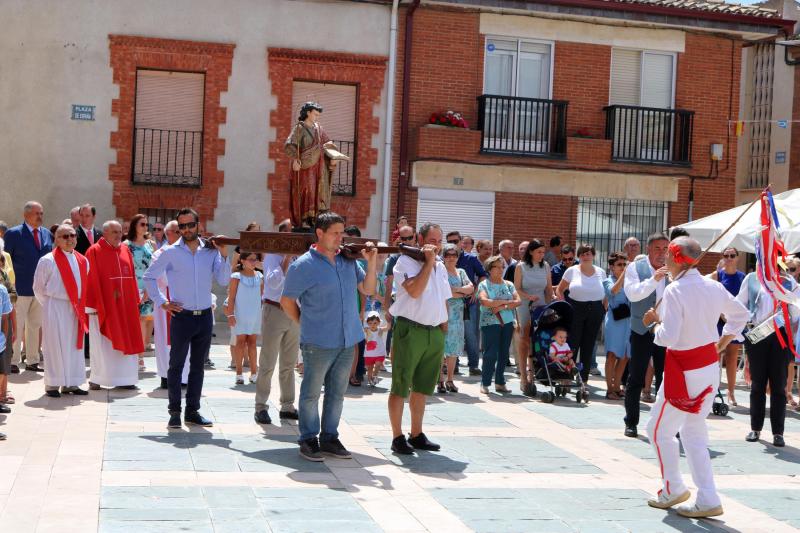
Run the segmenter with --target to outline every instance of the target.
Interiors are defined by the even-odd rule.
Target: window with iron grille
[[[168,222],[176,219],[176,215],[180,208],[165,208],[161,207],[159,208],[140,208],[138,212],[146,216],[151,229],[154,224],[159,223],[164,225]]]
[[[765,188],[769,182],[771,148],[770,144],[771,132],[773,79],[774,75],[774,43],[761,43],[754,46],[750,56],[752,73],[747,81],[748,85],[746,89],[750,94],[750,114],[747,131],[747,165],[746,188]]]
[[[300,81],[295,80],[293,84],[293,93],[292,108],[295,121],[303,102],[314,101],[320,104],[323,109],[320,124],[328,136],[337,146],[340,152],[350,157],[350,161],[339,161],[331,175],[332,195],[355,196],[355,186],[357,143],[356,137],[357,99],[357,85],[349,85]]]
[[[135,119],[133,143],[133,159],[132,180],[134,184],[200,187],[202,181],[203,139],[203,111],[205,74],[199,73],[137,69]]]
[[[607,259],[610,252],[622,251],[625,240],[630,237],[636,237],[642,243],[643,249],[647,238],[650,234],[664,230],[667,223],[668,202],[656,201],[581,197],[579,201],[576,239],[578,244],[585,242],[593,244],[596,250],[595,263],[607,270]]]

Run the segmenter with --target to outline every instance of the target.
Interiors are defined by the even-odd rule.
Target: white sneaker
[[[696,504],[689,506],[682,506],[677,509],[677,514],[690,518],[705,518],[719,516],[723,514],[723,508],[721,505],[710,507],[700,506]]]
[[[257,374],[250,374],[249,378],[249,382],[252,383],[256,383],[257,379]]]
[[[673,506],[686,501],[690,498],[690,492],[687,490],[680,494],[676,495],[675,494],[667,495],[663,490],[658,492],[657,498],[648,500],[648,505],[655,508],[662,509],[667,509]]]
[[[237,375],[236,378],[235,383],[236,385],[240,385],[244,384],[244,379],[242,375]]]

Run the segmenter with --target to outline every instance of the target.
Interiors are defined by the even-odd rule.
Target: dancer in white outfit
[[[647,429],[658,458],[664,484],[656,497],[648,501],[649,506],[665,509],[689,500],[690,494],[683,480],[679,467],[680,447],[676,437],[678,432],[689,464],[693,480],[698,489],[695,505],[679,507],[678,514],[693,518],[717,516],[724,512],[715,486],[708,448],[708,436],[706,422],[719,381],[720,370],[718,353],[742,331],[748,319],[748,311],[719,283],[703,277],[694,267],[701,252],[699,244],[689,237],[679,237],[670,243],[666,264],[674,281],[665,288],[662,303],[658,313],[652,308],[644,315],[643,323],[654,324],[654,343],[667,348],[664,381],[652,410]],[[721,314],[726,322],[720,339],[716,326]],[[688,269],[679,280],[677,274]]]

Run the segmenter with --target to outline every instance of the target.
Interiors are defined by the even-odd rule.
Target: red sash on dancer
[[[666,349],[663,386],[666,400],[677,409],[690,413],[699,413],[703,402],[706,396],[714,391],[710,385],[694,398],[689,397],[685,379],[684,372],[705,367],[718,361],[718,356],[714,342],[706,345],[687,350],[680,350]]]
[[[76,348],[81,349],[83,346],[84,335],[88,332],[88,318],[85,311],[86,301],[88,271],[87,266],[88,263],[86,258],[78,252],[73,252],[78,264],[79,275],[81,283],[81,294],[79,295],[73,272],[65,253],[60,248],[56,248],[53,253],[54,260],[58,269],[68,297],[78,320],[77,341]]]

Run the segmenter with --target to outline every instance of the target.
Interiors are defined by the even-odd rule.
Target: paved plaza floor
[[[592,377],[592,402],[579,406],[572,396],[547,404],[520,396],[514,374],[508,373],[512,395],[479,395],[477,378],[461,377],[459,394],[437,395],[428,400],[425,431],[431,439],[442,444],[442,452],[397,457],[389,449],[391,436],[386,409],[389,374],[374,388],[350,388],[340,428],[342,441],[353,453],[353,460],[326,459],[324,463],[311,463],[297,456],[297,423],[280,423],[273,405],[269,408],[276,424],[261,427],[253,422],[254,385],[235,386],[226,346],[214,345],[211,352],[218,369],[206,373],[202,413],[214,421],[214,428],[167,430],[166,395],[152,371],[142,374],[139,391],[101,390],[84,397],[46,398],[41,375],[27,372],[10,377],[17,402],[0,428],[10,439],[0,443],[0,533],[50,532],[230,532],[234,533],[271,532],[552,532],[793,531],[800,528],[800,415],[788,414],[785,449],[743,441],[749,428],[746,389],[738,392],[739,405],[725,418],[710,416],[711,457],[726,513],[717,520],[694,521],[648,507],[645,499],[659,488],[659,472],[654,453],[644,436],[634,440],[622,436],[622,403],[604,400],[601,380]],[[645,405],[640,432],[649,417]],[[155,367],[154,358],[148,357],[148,369]]]

